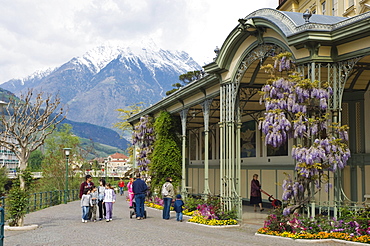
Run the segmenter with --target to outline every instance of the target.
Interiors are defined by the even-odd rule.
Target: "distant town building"
[[[129,157],[123,154],[119,153],[115,153],[107,157],[108,170],[115,171],[126,171],[129,166],[128,163]]]
[[[19,161],[15,154],[9,150],[4,147],[5,146],[0,146],[0,163],[1,167],[5,167],[10,171],[15,171],[16,169],[19,165]]]

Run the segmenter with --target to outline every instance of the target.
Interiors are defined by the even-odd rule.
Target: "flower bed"
[[[225,220],[210,219],[206,219],[202,216],[193,216],[192,218],[188,220],[188,222],[192,222],[194,223],[207,225],[214,226],[220,226],[233,225],[237,225],[238,223],[237,221],[233,219]]]
[[[214,203],[211,205],[207,204],[200,200],[196,200],[188,198],[187,203],[185,203],[185,208],[182,213],[187,216],[193,216],[188,221],[188,222],[205,225],[212,226],[221,226],[238,225],[237,220],[230,218],[230,214],[225,213],[221,211],[218,206],[218,201],[214,199],[208,200]],[[156,209],[163,210],[163,200],[159,198],[154,198],[146,203],[148,207],[151,207]],[[190,210],[195,208],[194,204],[199,203],[196,206],[196,210]],[[173,210],[173,207],[170,208]]]
[[[348,233],[332,232],[323,232],[313,233],[301,232],[297,233],[289,232],[284,232],[272,231],[268,229],[270,228],[260,228],[256,233],[263,234],[277,236],[290,238],[295,239],[336,239],[350,241],[364,243],[370,243],[370,235],[355,236]]]
[[[284,237],[295,239],[336,239],[364,243],[370,243],[370,208],[366,208],[354,211],[344,209],[341,211],[342,217],[337,219],[333,218],[329,218],[326,216],[318,216],[314,218],[307,218],[296,213],[289,216],[282,215],[281,210],[275,210],[273,214],[270,214],[265,222],[264,227],[259,229],[256,233],[263,234]]]
[[[163,206],[161,205],[156,204],[152,202],[150,202],[146,204],[148,207],[154,208],[159,210],[163,210]]]

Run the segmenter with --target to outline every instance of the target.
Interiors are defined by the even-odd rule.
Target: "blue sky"
[[[213,50],[216,46],[220,47],[227,36],[238,23],[238,19],[246,16],[253,11],[262,8],[276,8],[279,0],[261,0],[257,1],[241,0],[216,1],[210,0],[78,0],[3,0],[0,12],[0,84],[13,78],[21,78],[43,69],[58,66],[68,61],[73,57],[82,55],[91,48],[104,44],[110,44],[126,46],[150,38],[162,49],[187,51],[200,65],[210,62],[214,56]]]

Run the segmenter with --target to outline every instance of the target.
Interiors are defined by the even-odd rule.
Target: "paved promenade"
[[[81,221],[81,213],[80,202],[76,201],[48,208],[25,215],[25,225],[35,224],[39,225],[38,229],[26,231],[5,231],[4,245],[9,246],[60,246],[69,245],[73,246],[102,245],[112,246],[131,245],[172,245],[210,245],[214,246],[219,245],[285,245],[289,244],[300,245],[339,245],[339,243],[300,243],[285,239],[267,237],[259,236],[255,236],[256,230],[263,226],[263,222],[266,217],[267,213],[253,212],[253,208],[249,206],[244,206],[243,222],[240,227],[222,228],[207,227],[190,223],[186,223],[187,217],[184,222],[177,222],[175,218],[175,213],[171,212],[171,220],[165,220],[161,219],[161,211],[150,208],[146,208],[147,214],[147,219],[143,220],[129,219],[129,212],[130,210],[124,196],[117,196],[117,200],[113,209],[113,220],[110,222],[102,221],[83,223]]]

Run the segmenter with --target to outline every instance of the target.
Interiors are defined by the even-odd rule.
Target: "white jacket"
[[[115,202],[116,198],[116,195],[113,189],[105,189],[105,193],[103,202]]]
[[[91,196],[88,194],[83,194],[81,198],[81,207],[86,206],[90,206],[92,205]]]

